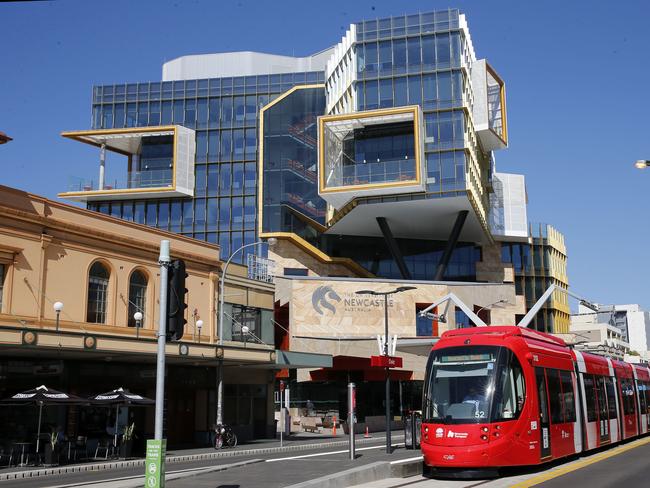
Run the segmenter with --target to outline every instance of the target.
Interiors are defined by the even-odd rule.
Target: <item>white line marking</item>
[[[82,486],[120,481],[131,480],[142,478],[144,481],[144,475],[136,475],[134,476],[123,477],[117,478],[107,479],[103,479],[92,481],[86,481],[78,482],[70,484],[59,485],[48,487],[51,488],[64,488]],[[209,466],[207,467],[192,468],[182,469],[184,470],[166,471],[164,476],[181,473],[188,472],[206,470],[214,468]],[[89,472],[84,472],[84,474],[100,474],[92,471],[87,471]],[[71,474],[77,474],[76,472]]]
[[[281,458],[269,459],[264,462],[276,462],[281,461],[298,459],[329,455],[334,454],[346,453],[350,451],[347,448],[346,450],[334,451],[322,453],[318,453],[296,456]],[[383,444],[378,446],[373,446],[355,449],[355,451],[360,451],[374,449],[380,449],[385,447]],[[393,446],[400,446],[404,444],[393,444]]]
[[[417,456],[415,457],[406,459],[398,460],[390,462],[391,466],[393,464],[400,464],[409,462],[413,461],[422,460],[423,458],[423,456]]]

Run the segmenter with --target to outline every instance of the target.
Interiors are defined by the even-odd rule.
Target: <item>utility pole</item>
[[[165,350],[166,338],[167,316],[167,299],[168,277],[168,269],[170,262],[170,243],[167,239],[161,241],[159,261],[160,267],[160,301],[159,321],[158,340],[157,363],[156,388],[155,421],[155,432],[154,436],[155,440],[162,440],[163,436],[164,391],[165,385]]]

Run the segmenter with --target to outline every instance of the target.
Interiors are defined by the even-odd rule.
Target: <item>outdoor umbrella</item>
[[[36,447],[36,452],[38,452],[40,445],[41,422],[42,416],[42,410],[44,405],[53,404],[86,404],[88,401],[80,397],[48,388],[44,384],[36,388],[15,394],[9,398],[0,401],[0,405],[18,405],[37,404],[39,407],[39,412],[38,429]]]
[[[142,406],[155,404],[155,401],[130,392],[120,387],[120,388],[104,393],[93,396],[88,399],[91,404],[113,406],[117,407],[116,408],[115,428],[114,439],[114,447],[117,447],[119,407],[124,406]]]

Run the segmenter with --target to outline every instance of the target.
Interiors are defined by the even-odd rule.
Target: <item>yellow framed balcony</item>
[[[136,198],[156,198],[194,195],[195,131],[181,125],[63,132],[61,136],[100,148],[99,165],[99,174],[97,178],[72,178],[66,191],[58,194],[60,198],[76,201],[89,201],[114,200]],[[105,177],[105,150],[127,157],[126,171],[118,179]],[[169,142],[166,154],[150,156],[143,153],[143,142],[151,143],[153,148],[157,142]]]
[[[421,192],[425,189],[423,146],[423,118],[419,105],[366,111],[345,114],[321,116],[318,120],[319,137],[318,148],[319,195],[337,209],[356,197],[402,193]]]

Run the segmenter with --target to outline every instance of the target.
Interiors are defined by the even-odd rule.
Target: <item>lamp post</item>
[[[53,309],[55,310],[56,314],[56,332],[60,331],[59,330],[60,314],[64,306],[63,302],[58,301],[53,304]]]
[[[200,319],[196,321],[196,327],[198,331],[198,343],[202,342],[201,341],[201,332],[203,325],[203,321]]]
[[[243,249],[249,247],[263,244],[265,241],[260,240],[253,243],[246,244],[241,246],[232,253],[224,265],[220,279],[219,288],[219,305],[218,328],[218,345],[223,346],[223,330],[224,308],[224,299],[225,279],[228,267],[234,256]],[[217,378],[217,403],[216,424],[222,425],[223,409],[223,355],[219,362]],[[277,238],[269,238],[266,242],[270,247],[274,246],[277,242]]]
[[[136,323],[136,339],[139,339],[139,330],[141,327],[141,322],[143,318],[143,314],[139,311],[138,311],[134,313],[133,317]]]
[[[635,163],[635,167],[638,169],[644,169],[650,166],[650,160],[637,160]]]
[[[386,453],[391,455],[391,438],[390,387],[390,370],[388,365],[389,349],[388,342],[389,338],[388,331],[388,296],[401,292],[416,289],[416,287],[408,286],[401,286],[392,291],[382,292],[377,292],[373,290],[360,290],[355,292],[356,294],[363,295],[368,295],[383,296],[384,298],[385,337],[384,346],[384,356],[386,357],[385,378],[385,404],[386,438]],[[354,432],[354,426],[350,425],[350,432]]]

